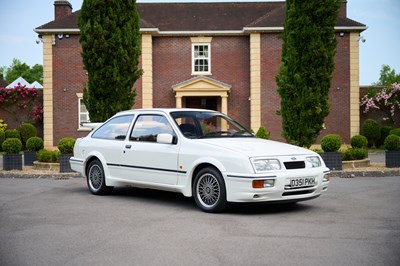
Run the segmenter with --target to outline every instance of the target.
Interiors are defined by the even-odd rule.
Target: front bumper
[[[329,180],[324,180],[324,176],[329,175],[329,170],[321,171],[309,170],[290,170],[277,172],[262,176],[260,175],[254,175],[248,176],[229,173],[224,175],[227,191],[227,201],[232,202],[290,202],[301,201],[315,198],[321,195],[321,193],[327,190],[329,185]],[[301,178],[303,177],[315,177],[315,184],[311,186],[296,188],[290,188],[290,178]],[[253,180],[264,180],[266,179],[274,179],[275,181],[273,187],[259,188],[253,188]]]

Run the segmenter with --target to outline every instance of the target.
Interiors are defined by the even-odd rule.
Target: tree
[[[400,73],[396,73],[394,69],[391,69],[391,67],[387,65],[383,65],[381,70],[380,73],[380,77],[378,82],[374,83],[374,85],[379,86],[384,86],[388,88],[389,88],[393,85],[392,84],[396,83],[400,84]]]
[[[38,83],[43,84],[43,66],[38,64],[35,64],[32,68],[25,63],[24,63],[19,60],[14,58],[10,67],[3,67],[1,68],[1,72],[5,72],[4,76],[6,81],[9,83],[13,82],[13,81],[19,77],[23,77],[27,82],[31,83],[35,81],[40,82]]]
[[[142,75],[142,70],[138,69],[140,50],[139,15],[136,6],[136,1],[132,0],[84,0],[82,6],[78,21],[80,32],[80,41],[82,48],[82,55],[84,66],[88,74],[88,82],[84,89],[83,100],[89,112],[91,122],[102,122],[104,121],[119,111],[129,109],[133,106],[136,93],[132,88],[137,79]]]
[[[282,116],[282,134],[289,143],[307,147],[311,146],[315,141],[323,125],[325,117],[329,114],[329,89],[331,85],[332,73],[335,67],[334,58],[337,41],[334,37],[334,27],[341,1],[334,0],[306,1],[286,0],[286,15],[283,36],[283,44],[280,69],[276,79],[279,94],[281,98],[281,108],[279,112]]]

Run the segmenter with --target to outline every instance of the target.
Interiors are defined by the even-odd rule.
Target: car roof
[[[181,112],[189,111],[210,112],[218,112],[214,110],[203,109],[187,108],[144,108],[142,109],[134,109],[122,111],[117,113],[116,115],[122,115],[140,113],[155,112],[159,112],[168,113],[180,111]]]

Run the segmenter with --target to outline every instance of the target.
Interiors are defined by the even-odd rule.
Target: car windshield
[[[178,111],[176,112],[172,112],[171,115],[180,129],[180,130],[185,137],[194,139],[199,138],[208,138],[231,137],[253,137],[253,134],[245,128],[230,118],[223,115],[217,112],[205,111]]]

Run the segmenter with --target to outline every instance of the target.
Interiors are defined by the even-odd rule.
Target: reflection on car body
[[[311,199],[320,196],[323,191],[327,190],[329,183],[329,170],[319,155],[309,150],[279,142],[255,138],[254,135],[234,120],[219,112],[199,109],[138,109],[118,113],[86,136],[77,140],[74,149],[74,155],[70,161],[72,169],[86,177],[89,190],[94,194],[109,194],[115,186],[133,186],[178,192],[189,197],[193,196],[197,205],[205,212],[222,212],[229,202],[294,202]]]

